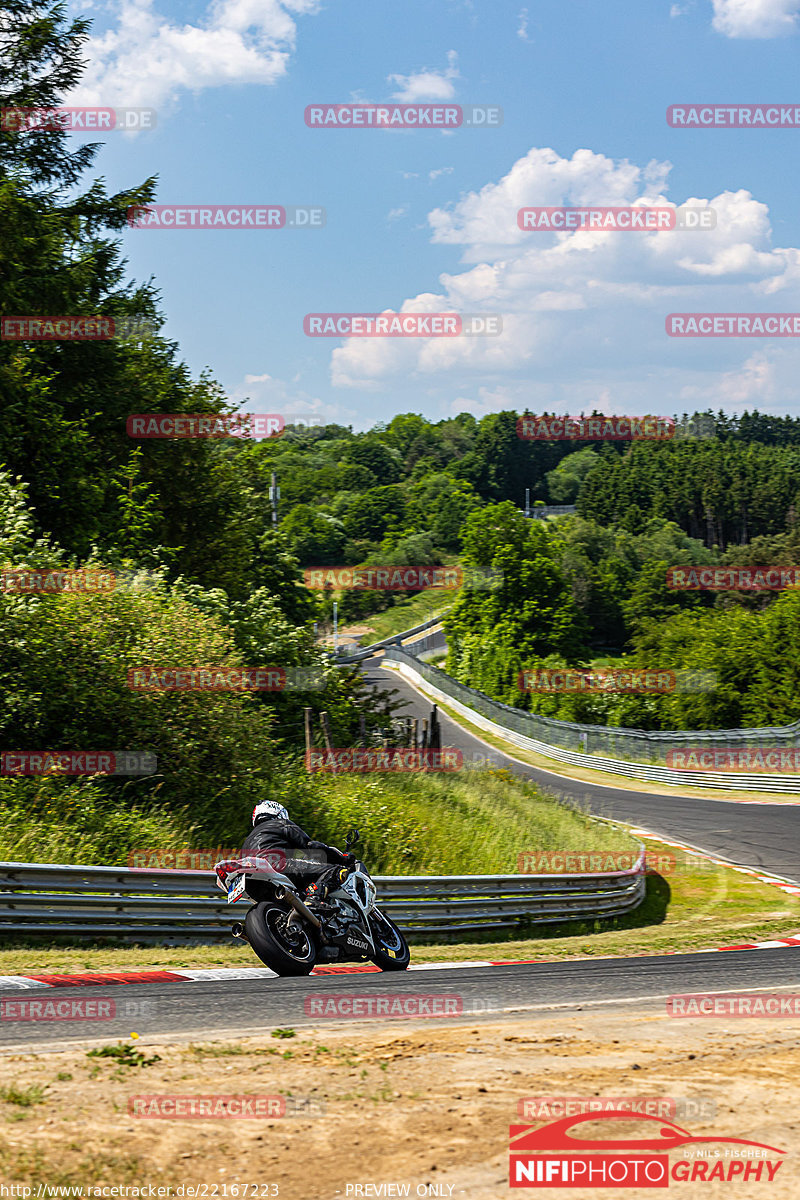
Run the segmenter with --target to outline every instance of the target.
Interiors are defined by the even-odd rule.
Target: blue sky
[[[404,410],[436,420],[464,410],[480,415],[505,408],[574,412],[593,406],[607,413],[670,413],[707,407],[797,413],[798,347],[786,338],[670,340],[663,329],[667,312],[800,311],[800,130],[670,129],[664,111],[675,102],[799,103],[800,0],[528,0],[526,5],[498,0],[215,0],[114,0],[86,4],[79,6],[95,21],[85,80],[69,102],[153,107],[159,118],[153,133],[109,135],[96,163],[113,190],[159,175],[159,204],[307,204],[325,207],[328,224],[316,231],[130,230],[123,246],[134,278],[154,277],[162,292],[166,327],[194,373],[208,367],[232,399],[250,411],[312,414],[362,429]],[[549,234],[517,231],[516,210],[522,206],[631,204],[635,201],[710,204],[718,215],[714,232]],[[306,104],[394,99],[501,105],[505,120],[500,128],[409,131],[308,129],[302,120]],[[333,340],[305,337],[302,318],[309,312],[374,312],[409,309],[501,313],[504,329],[497,338]]]

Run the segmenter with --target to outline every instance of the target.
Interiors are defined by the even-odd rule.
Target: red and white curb
[[[279,977],[268,968],[218,968],[214,969],[188,969],[177,972],[161,970],[134,972],[89,973],[56,975],[0,976],[0,992],[52,988],[75,988],[117,985],[175,982],[200,982],[271,979]],[[696,954],[740,950],[759,950],[800,946],[800,937],[788,937],[757,943],[711,947],[690,951],[660,951],[655,954],[589,956],[585,959],[568,961],[603,961],[682,954]],[[409,967],[409,971],[445,970],[553,963],[561,960],[543,959],[442,962],[413,965]],[[382,973],[379,968],[370,963],[316,968],[311,976]]]
[[[247,980],[256,981],[261,978],[277,978],[277,974],[268,968],[252,968],[183,969],[179,971],[158,970],[134,972],[89,972],[77,974],[45,974],[25,976],[0,976],[0,991],[51,988],[81,987],[174,982],[197,982]],[[315,968],[311,975],[382,973],[374,964],[350,964],[338,966],[334,965]],[[487,961],[467,961],[469,962],[420,964],[408,967],[410,971],[483,967],[506,964]]]
[[[661,844],[688,852],[712,864],[740,873],[777,888],[785,893],[800,897],[800,886],[785,877],[741,866],[714,855],[707,851],[687,843],[670,840],[652,831],[640,827],[628,826],[629,832],[636,835],[652,838]],[[755,943],[747,943],[709,948],[705,951],[691,952],[696,953],[722,951],[781,948],[787,946],[800,946],[800,937],[790,937]]]
[[[163,971],[98,973],[28,976],[0,976],[0,992],[52,988],[75,988],[117,985],[174,982],[245,981],[278,978],[269,968],[219,968],[215,969],[194,969],[177,972]],[[800,938],[784,938],[758,943],[706,948],[690,951],[660,951],[655,954],[617,955],[594,956],[572,961],[606,961],[645,957],[658,957],[676,954],[696,954],[740,950],[758,950],[800,946]],[[544,959],[452,962],[441,962],[409,966],[408,971],[445,970],[553,963],[560,960]],[[379,968],[371,964],[353,964],[346,966],[320,968],[313,970],[312,975],[342,975],[374,973],[382,974]]]
[[[773,873],[766,873],[752,868],[744,867],[714,855],[707,851],[687,843],[667,839],[661,835],[654,832],[640,827],[626,826],[629,832],[635,835],[647,837],[669,847],[676,848],[686,851],[708,862],[749,876],[761,882],[778,887],[780,891],[800,897],[800,885],[789,879]]]
[[[231,968],[185,969],[180,971],[156,970],[132,972],[92,972],[76,974],[44,974],[20,976],[0,976],[0,992],[49,988],[71,988],[134,984],[177,982],[203,982],[265,979],[278,977],[272,970],[263,968]],[[734,864],[691,844],[667,839],[653,831],[628,825],[629,832],[652,839],[660,844],[688,852],[710,863],[744,874],[794,896],[800,896],[800,886],[787,878]],[[710,947],[692,951],[661,951],[656,954],[590,956],[586,959],[568,961],[596,961],[681,954],[696,954],[742,950],[760,950],[800,946],[800,936],[779,938],[762,942]],[[477,960],[420,964],[409,966],[408,971],[481,968],[559,961],[550,959],[524,960]],[[312,976],[380,973],[380,968],[369,963],[317,967],[311,972]]]

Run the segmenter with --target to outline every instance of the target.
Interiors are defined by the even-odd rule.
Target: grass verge
[[[385,611],[364,617],[362,623],[368,627],[370,633],[360,639],[363,646],[379,641],[422,623],[446,611],[450,603],[450,594],[429,590],[404,599]]]
[[[517,871],[517,856],[525,850],[554,849],[570,846],[599,850],[631,848],[626,832],[597,824],[571,804],[542,794],[535,786],[525,783],[504,770],[343,773],[307,773],[301,759],[287,764],[275,788],[294,819],[316,839],[342,846],[347,829],[356,824],[362,832],[362,856],[374,874],[426,874],[505,873]],[[127,865],[136,853],[136,866],[163,866],[157,854],[141,856],[151,846],[177,851],[193,851],[236,846],[249,830],[249,808],[241,814],[242,822],[222,845],[188,829],[185,814],[162,813],[162,819],[105,802],[103,807],[80,803],[86,793],[64,790],[57,805],[44,797],[36,806],[19,803],[0,826],[0,861],[108,865]]]

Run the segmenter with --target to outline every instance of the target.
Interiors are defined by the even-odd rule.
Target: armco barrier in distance
[[[795,793],[800,792],[800,774],[675,769],[668,766],[667,753],[701,747],[709,749],[743,747],[770,750],[800,747],[800,724],[769,729],[689,731],[651,731],[579,724],[545,717],[506,705],[462,684],[443,671],[419,659],[403,646],[388,646],[383,654],[386,664],[396,664],[401,674],[435,702],[446,705],[477,727],[501,736],[506,742],[567,764],[639,779],[656,781],[674,785]]]

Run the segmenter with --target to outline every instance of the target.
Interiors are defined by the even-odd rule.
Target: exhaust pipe
[[[316,928],[321,930],[321,922],[299,897],[289,891],[284,891],[283,898],[288,901],[293,908]]]
[[[281,898],[286,900],[293,908],[316,928],[321,931],[321,923],[317,917],[308,908],[302,900],[290,892],[284,891]],[[249,941],[246,934],[244,924],[240,922],[235,922],[231,927],[232,936],[237,939]]]

